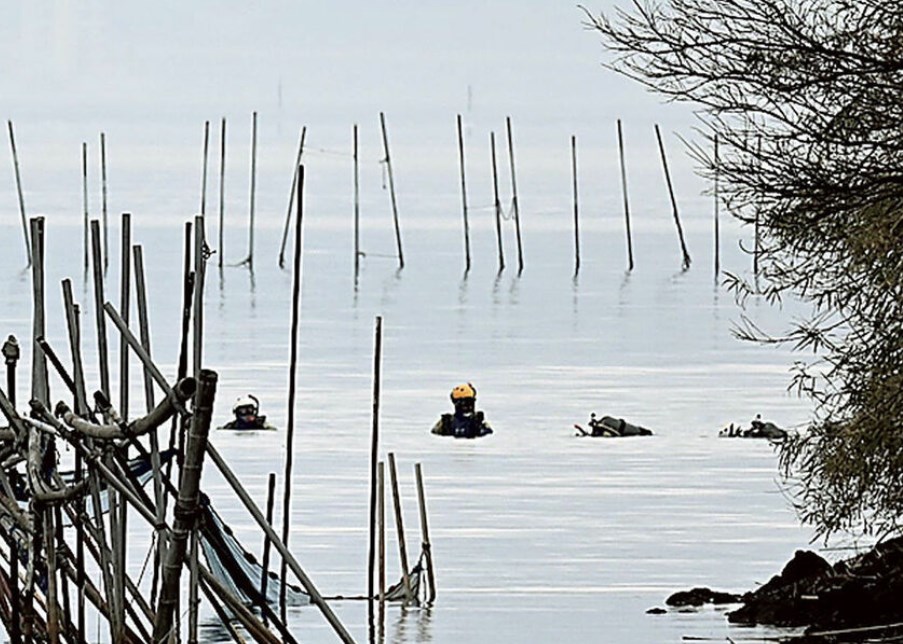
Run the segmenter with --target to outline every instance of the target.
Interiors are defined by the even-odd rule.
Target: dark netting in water
[[[414,601],[419,602],[421,582],[424,572],[423,564],[424,554],[422,551],[417,563],[408,574],[410,589],[410,595]],[[385,597],[386,601],[406,601],[404,585],[404,578],[387,589]]]
[[[232,531],[213,508],[208,498],[204,496],[202,500],[203,512],[201,526],[201,545],[212,574],[233,593],[248,605],[260,605],[263,568],[252,554],[245,550],[234,536]],[[269,605],[278,604],[282,586],[278,576],[274,572],[270,572],[267,581],[266,600]],[[298,605],[310,603],[310,597],[301,587],[291,584],[286,584],[286,602],[290,605]]]

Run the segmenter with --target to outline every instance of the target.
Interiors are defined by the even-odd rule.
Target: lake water
[[[379,456],[397,455],[410,559],[420,552],[414,463],[423,469],[439,597],[431,608],[388,608],[384,642],[679,642],[683,636],[746,639],[776,631],[730,627],[721,609],[646,615],[673,592],[700,585],[741,592],[768,580],[813,534],[799,524],[779,481],[775,451],[765,442],[718,439],[718,431],[731,422],[745,424],[758,413],[784,427],[805,427],[809,405],[787,392],[794,354],[742,343],[730,334],[741,313],[713,275],[713,204],[675,135],[692,136],[692,114],[660,106],[631,85],[599,70],[597,41],[582,29],[579,10],[537,0],[526,3],[460,3],[428,11],[416,3],[317,7],[277,1],[249,15],[236,3],[169,4],[166,12],[61,3],[7,8],[0,32],[20,63],[0,80],[2,114],[15,122],[28,213],[47,215],[48,339],[67,357],[59,280],[70,277],[81,308],[87,378],[98,387],[93,293],[82,271],[81,142],[88,141],[91,217],[100,216],[98,133],[105,131],[109,169],[110,253],[106,298],[119,302],[119,212],[132,212],[133,242],[144,245],[154,357],[167,377],[174,378],[179,340],[183,223],[200,210],[202,122],[212,121],[206,206],[208,242],[219,252],[207,264],[204,365],[219,372],[215,419],[225,423],[235,398],[253,392],[278,432],[243,434],[216,432],[210,438],[262,507],[269,473],[276,472],[281,492],[285,454],[292,275],[276,266],[300,124],[307,124],[304,252],[290,548],[324,595],[356,595],[366,592],[369,463],[375,317],[384,318]],[[1,189],[0,333],[17,335],[24,348],[20,383],[28,380],[31,300],[11,164],[5,161]],[[504,121],[512,115],[525,266],[518,277],[513,221],[504,221],[505,272],[498,271],[488,137],[495,131],[502,202],[509,213],[511,191]],[[479,441],[458,441],[429,434],[454,385],[471,381],[495,434]],[[259,554],[263,536],[208,461],[202,487],[248,549]],[[650,438],[615,440],[577,438],[574,423],[586,424],[591,413],[614,415],[655,430]],[[235,265],[248,254],[250,111],[260,110],[254,273]],[[749,275],[752,234],[721,216],[721,268]],[[465,276],[455,113],[464,114],[473,269]],[[692,266],[684,273],[652,124],[661,123]],[[351,132],[360,123],[362,263],[356,286],[353,273]],[[387,117],[406,267],[398,271],[378,114]],[[628,274],[615,122],[623,118],[636,269]],[[291,609],[290,626],[307,643],[336,640],[315,607]],[[219,116],[228,116],[224,248],[218,248]],[[581,269],[575,278],[570,136],[578,136]],[[332,606],[357,641],[368,639],[366,602],[343,601]],[[776,310],[752,300],[746,313],[772,331],[784,330],[796,306]],[[135,575],[147,555],[150,533],[135,516],[129,557]],[[131,412],[143,409],[143,387],[137,362],[130,377]],[[203,641],[221,641],[224,635],[204,608]],[[394,531],[389,530],[389,579],[400,575]],[[118,344],[110,326],[111,364],[118,365]],[[113,369],[113,399],[118,400],[118,369]]]

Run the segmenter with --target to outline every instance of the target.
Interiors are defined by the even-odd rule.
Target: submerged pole
[[[284,480],[284,490],[282,514],[283,521],[282,530],[282,541],[287,547],[291,520],[291,497],[295,408],[295,398],[297,379],[298,336],[300,320],[300,303],[302,272],[302,242],[304,167],[299,164],[297,186],[297,212],[294,244],[291,328],[290,335],[290,351],[286,440],[286,454]],[[286,579],[288,563],[283,557],[281,572],[280,606],[282,622],[286,622]]]
[[[381,622],[385,612],[386,584],[386,542],[385,519],[385,465],[381,460],[378,464],[377,477],[377,513],[378,535],[378,580],[379,602]]]
[[[492,171],[494,198],[494,206],[498,253],[499,272],[504,271],[505,265],[501,226],[502,209],[499,194],[498,175],[497,168],[495,138],[494,132],[490,132],[491,165]]]
[[[512,192],[512,206],[515,225],[517,246],[518,250],[518,276],[522,273],[524,266],[518,200],[515,167],[514,148],[511,121],[510,117],[506,117],[506,124],[511,178]]]
[[[87,275],[89,264],[89,213],[88,190],[87,186],[88,180],[88,160],[87,143],[83,141],[82,148],[82,167],[83,189],[83,198],[84,250],[84,270]]]
[[[224,235],[223,231],[224,225],[224,212],[225,208],[224,191],[225,166],[226,154],[226,120],[224,116],[221,121],[221,129],[220,140],[221,144],[220,157],[219,192],[219,202],[218,253],[218,267],[223,268],[224,248]]]
[[[380,119],[385,155],[385,162],[387,170],[392,208],[399,263],[399,269],[404,269],[404,261],[396,198],[393,174],[390,155],[387,131],[384,113],[380,111]]]
[[[719,174],[720,170],[719,143],[717,132],[714,136],[714,185],[713,189],[714,195],[714,271],[716,282],[720,273],[720,242],[719,219]]]
[[[372,425],[370,459],[369,541],[368,560],[368,597],[370,616],[373,612],[374,588],[374,569],[376,557],[376,538],[375,531],[377,527],[378,481],[379,410],[380,404],[381,368],[382,326],[382,317],[377,315],[375,324],[372,411],[371,419]]]
[[[624,151],[622,128],[621,120],[617,119],[617,131],[619,151],[622,190],[626,230],[628,257],[628,271],[632,271],[634,267],[634,263],[630,222],[629,203],[627,185],[627,178]]]
[[[359,174],[358,139],[358,126],[354,123],[353,130],[353,166],[354,204],[354,272],[355,285],[359,279],[360,262],[360,233],[359,229],[360,217],[360,197]]]
[[[299,145],[295,163],[293,167],[292,181],[282,240],[281,243],[278,264],[280,268],[284,268],[284,256],[289,232],[291,216],[297,187],[297,180],[298,174],[297,169],[301,164],[302,157],[306,135],[306,126],[303,126],[300,135]]]
[[[102,211],[103,245],[104,269],[106,270],[109,264],[108,224],[107,191],[106,155],[105,140],[105,134],[101,131],[100,136],[101,160]]]
[[[261,586],[261,596],[266,602],[268,582],[271,545],[271,541],[265,534],[264,539],[262,559]],[[268,487],[266,507],[266,521],[268,525],[272,526],[275,495],[276,475],[272,471],[268,477]],[[267,611],[263,611],[263,620],[266,625],[268,617]]]
[[[658,124],[655,124],[655,131],[661,156],[664,173],[673,211],[673,215],[679,238],[682,254],[682,267],[685,271],[689,269],[691,263],[691,259],[687,249],[679,216],[678,208],[667,161],[666,153]]]
[[[8,119],[8,130],[13,160],[20,214],[29,267],[32,262],[31,246],[29,238],[29,232],[25,209],[24,196],[21,181],[20,171],[12,121]]]
[[[469,232],[467,197],[465,174],[465,162],[464,141],[462,123],[462,118],[459,113],[456,120],[457,122],[457,130],[459,155],[462,201],[462,212],[464,233],[465,251],[465,273],[469,272],[471,265],[470,243]]]
[[[422,477],[421,463],[415,463],[415,474],[420,514],[422,541],[422,548],[425,558],[428,586],[427,603],[433,602],[436,596],[435,576],[428,528],[426,502]]]
[[[202,176],[201,191],[200,212],[201,216],[205,216],[206,212],[206,198],[207,178],[208,160],[210,125],[210,121],[206,119],[204,126],[203,156],[202,159]]]
[[[388,456],[390,484],[393,499],[395,519],[398,542],[400,561],[402,572],[402,579],[405,598],[405,603],[409,602],[414,599],[410,582],[407,553],[403,524],[403,517],[399,492],[394,454],[390,452]]]
[[[575,257],[575,276],[579,273],[580,265],[579,223],[578,210],[578,182],[577,163],[576,140],[576,136],[572,134],[571,141],[572,173],[573,181],[573,203],[574,225]]]
[[[249,242],[248,255],[242,264],[247,264],[249,268],[253,269],[254,235],[255,206],[256,190],[256,168],[257,146],[257,112],[254,111],[252,117],[252,138],[251,161],[250,195],[249,206]]]

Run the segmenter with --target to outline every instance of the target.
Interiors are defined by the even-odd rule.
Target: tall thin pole
[[[204,126],[203,158],[202,163],[202,181],[201,190],[200,213],[204,217],[206,213],[206,196],[207,180],[208,158],[210,131],[210,121],[206,119]]]
[[[360,264],[360,233],[359,229],[360,219],[360,197],[359,174],[358,135],[358,126],[354,123],[353,130],[353,173],[354,195],[354,273],[355,285],[359,279]]]
[[[506,124],[511,178],[512,192],[512,205],[514,217],[518,252],[518,275],[522,273],[524,266],[518,200],[515,167],[514,148],[511,121],[510,117],[506,117]]]
[[[415,467],[415,474],[420,514],[422,541],[422,547],[425,557],[428,586],[428,592],[427,601],[431,603],[435,599],[436,591],[435,578],[431,547],[428,528],[426,504],[422,475],[421,464],[416,462]]]
[[[720,199],[719,192],[719,174],[720,170],[719,143],[717,132],[714,136],[714,232],[714,271],[716,281],[720,273],[720,242],[719,219],[719,203]]]
[[[400,269],[404,268],[404,261],[396,198],[393,174],[389,149],[389,145],[384,113],[380,111],[380,119],[385,155],[385,162],[388,174],[390,194],[393,213],[393,217]]]
[[[655,131],[662,161],[663,169],[670,198],[673,212],[673,215],[679,238],[682,254],[682,264],[683,270],[688,270],[691,263],[691,259],[687,249],[679,216],[677,203],[674,192],[663,141],[658,124],[655,124]]]
[[[622,128],[621,120],[617,119],[617,133],[618,139],[623,201],[625,218],[628,255],[628,270],[632,272],[634,265],[630,222],[629,203],[627,185],[627,179]]]
[[[127,325],[130,318],[130,301],[131,261],[130,251],[131,247],[130,213],[122,213],[121,222],[121,260],[120,283],[120,315]],[[119,414],[124,421],[128,421],[129,417],[129,351],[127,341],[121,336],[120,341],[120,401]]]
[[[397,475],[394,454],[390,452],[388,456],[390,483],[394,506],[396,528],[397,534],[403,586],[406,602],[411,601],[413,598],[409,575],[407,552],[403,524],[403,516],[397,479]]]
[[[370,615],[372,616],[374,595],[374,570],[376,555],[377,502],[378,472],[379,418],[381,375],[382,317],[377,315],[375,327],[373,376],[372,417],[372,428],[370,458],[370,491],[369,524],[368,577],[368,598]]]
[[[760,236],[760,210],[757,206],[755,213],[754,232],[753,272],[756,278],[758,278],[759,270]],[[761,157],[761,136],[757,136],[757,164],[760,163]]]
[[[194,225],[194,257],[193,330],[193,375],[197,379],[202,368],[204,313],[203,298],[205,287],[206,257],[206,248],[204,218],[196,215]]]
[[[87,180],[88,174],[88,162],[87,143],[83,142],[82,147],[83,202],[84,243],[84,269],[86,274],[88,270],[89,244],[89,213]]]
[[[296,206],[297,206],[294,247],[291,326],[286,439],[286,454],[284,480],[284,490],[282,514],[283,521],[282,530],[282,543],[288,546],[289,529],[291,518],[291,497],[295,408],[295,398],[297,375],[298,335],[300,320],[300,303],[302,272],[302,234],[303,210],[304,167],[299,165],[298,173]],[[288,562],[283,558],[281,572],[280,608],[282,621],[286,622],[286,581]]]
[[[50,397],[47,364],[46,359],[43,352],[38,349],[37,338],[45,336],[44,239],[44,217],[38,217],[30,219],[30,230],[32,265],[33,297],[32,362],[32,377],[31,398],[36,399],[48,406]]]
[[[101,174],[102,196],[102,213],[104,270],[109,266],[108,225],[107,188],[106,155],[105,140],[105,135],[102,131],[100,134],[101,160]]]
[[[264,601],[266,601],[268,583],[271,546],[271,540],[265,536],[263,547],[261,581],[261,595]],[[272,527],[276,479],[275,473],[270,472],[268,478],[268,488],[266,507],[266,520],[268,525]],[[267,622],[268,612],[263,610],[263,618],[265,624]]]
[[[257,132],[257,113],[255,110],[252,117],[252,140],[251,163],[250,195],[249,212],[249,246],[248,255],[246,262],[249,268],[253,268],[254,236],[255,203],[256,183]]]
[[[497,239],[499,272],[504,271],[505,265],[501,227],[501,214],[502,210],[499,195],[498,174],[497,169],[496,154],[495,137],[494,132],[490,132],[491,163],[493,183],[495,220]]]
[[[306,135],[306,126],[303,126],[301,131],[298,149],[295,163],[293,167],[292,181],[283,234],[278,261],[279,268],[284,268],[284,254],[286,248],[294,202],[297,186],[297,179],[298,175],[297,170],[301,163]]]
[[[28,261],[28,266],[32,265],[31,245],[29,239],[29,232],[25,209],[24,196],[21,181],[20,171],[12,121],[8,119],[8,130],[12,155],[13,157],[14,169],[20,214]]]
[[[470,272],[471,264],[468,213],[467,196],[465,174],[465,159],[464,142],[462,122],[462,118],[460,114],[457,115],[457,130],[459,154],[461,184],[462,202],[462,212],[464,233],[465,251],[465,272]]]
[[[226,119],[224,116],[221,121],[220,148],[219,198],[218,258],[218,266],[222,269],[224,258],[224,212],[225,208],[224,189],[225,168],[226,154]]]
[[[575,257],[575,275],[579,274],[580,264],[579,222],[578,209],[578,182],[577,163],[576,140],[576,136],[572,135],[571,140],[572,173],[573,181],[573,203],[574,225]]]
[[[378,464],[377,475],[377,509],[378,543],[378,588],[379,592],[380,620],[381,624],[385,611],[386,579],[386,544],[385,521],[385,465],[381,460]]]

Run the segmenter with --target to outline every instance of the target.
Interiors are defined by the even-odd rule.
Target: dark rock
[[[663,614],[667,613],[667,610],[663,608],[659,607],[654,607],[647,610],[645,614],[651,614],[656,615]]]
[[[699,587],[686,591],[680,591],[671,595],[666,600],[666,605],[679,607],[686,606],[700,606],[706,604],[716,604],[737,603],[741,601],[741,596],[734,594],[712,590],[706,587]]]

